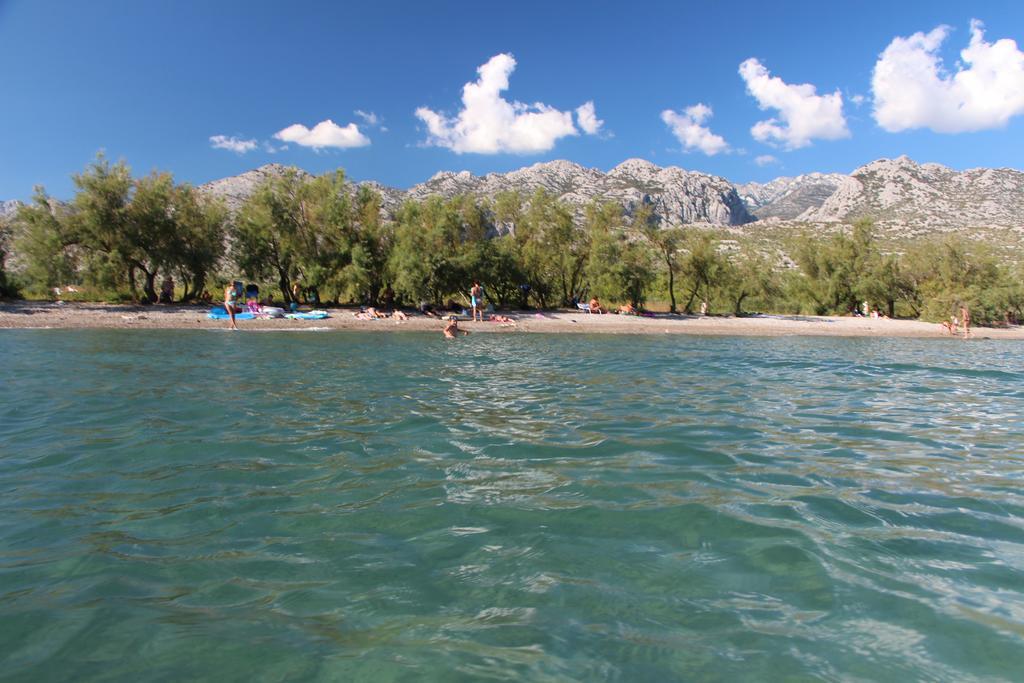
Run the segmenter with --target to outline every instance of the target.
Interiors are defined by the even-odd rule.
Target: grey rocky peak
[[[413,187],[407,193],[411,199],[421,199],[437,195],[445,197],[467,194],[489,199],[504,191],[517,191],[527,200],[537,189],[542,189],[573,207],[578,216],[582,216],[586,206],[595,201],[615,201],[631,212],[640,203],[651,204],[657,219],[668,225],[699,223],[722,225],[740,225],[752,219],[731,184],[719,177],[684,170],[674,167],[662,168],[650,162],[639,159],[629,159],[607,173],[564,160],[544,162],[506,173],[491,173],[481,177],[466,172],[437,174],[425,183]]]
[[[657,219],[668,225],[698,223],[721,225],[739,225],[753,220],[731,184],[722,178],[672,167],[662,168],[641,159],[629,159],[607,173],[564,160],[543,162],[505,173],[493,173],[477,176],[467,171],[440,171],[425,182],[403,191],[370,181],[356,184],[370,187],[381,193],[384,212],[393,214],[405,199],[421,201],[432,196],[447,198],[463,195],[489,200],[506,191],[518,191],[526,201],[537,190],[542,189],[573,207],[581,218],[586,206],[595,201],[615,201],[631,212],[640,203],[651,204]],[[282,175],[287,168],[278,164],[270,164],[239,175],[205,184],[199,189],[223,199],[231,210],[235,212],[266,178]]]
[[[307,172],[296,167],[290,167],[275,163],[270,163],[238,175],[214,181],[201,185],[197,189],[208,195],[222,200],[231,212],[236,212],[249,197],[253,195],[259,186],[271,178],[284,176],[286,172],[290,169],[303,176],[310,176]]]
[[[1024,223],[1024,172],[1010,169],[976,169],[958,172],[938,164],[919,164],[905,156],[894,159],[880,159],[859,168],[850,175],[816,173],[779,178],[767,183],[732,184],[720,177],[670,166],[664,168],[644,159],[627,159],[607,172],[563,160],[542,162],[508,172],[478,176],[466,171],[440,171],[425,182],[404,190],[365,180],[354,187],[368,186],[382,195],[382,212],[392,217],[404,201],[470,195],[486,201],[505,191],[518,191],[526,201],[540,188],[571,206],[579,219],[592,201],[615,201],[629,213],[642,203],[649,205],[662,225],[706,224],[721,226],[740,226],[756,221],[750,230],[765,224],[784,225],[790,222],[825,224],[851,221],[864,216],[874,218],[883,229],[894,234],[909,235],[979,226],[1019,229]],[[199,189],[224,199],[233,211],[268,177],[283,175],[287,167],[272,163],[242,174],[205,184]]]
[[[908,227],[918,231],[945,231],[977,226],[1020,228],[1024,220],[1024,173],[1011,169],[972,169],[960,172],[935,163],[919,164],[904,155],[894,159],[879,159],[856,169],[819,208],[806,210],[799,218],[810,222],[842,222],[864,216],[872,218],[882,227]]]
[[[827,174],[815,172],[794,177],[781,177],[764,184],[752,182],[735,186],[737,191],[750,212],[758,219],[775,218],[786,220],[793,220],[809,209],[819,208],[839,187],[847,177],[841,174],[831,173]]]
[[[14,216],[18,210],[19,207],[23,206],[23,202],[16,200],[2,200],[0,203],[0,221]]]

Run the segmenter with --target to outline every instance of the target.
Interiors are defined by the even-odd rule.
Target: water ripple
[[[1021,344],[900,340],[609,338],[483,335],[448,343],[434,335],[314,334],[217,335],[164,331],[3,331],[0,339],[0,656],[12,681],[75,677],[80,680],[159,678],[566,680],[1018,680],[1024,653],[1024,375],[1018,370]]]

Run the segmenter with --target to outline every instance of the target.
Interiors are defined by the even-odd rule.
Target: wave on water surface
[[[1017,680],[1024,657],[1023,376],[1017,367],[1023,345],[875,339],[766,339],[476,335],[448,344],[435,335],[207,335],[195,331],[11,331],[0,334],[0,525],[0,658],[14,680],[77,679],[230,677],[351,679],[706,680]]]

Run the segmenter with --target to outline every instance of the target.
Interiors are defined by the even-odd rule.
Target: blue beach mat
[[[307,312],[291,313],[285,315],[286,318],[304,320],[315,320],[328,318],[329,314],[325,311],[318,311]]]
[[[229,315],[223,307],[216,307],[211,309],[207,316],[209,319],[222,320],[229,319]],[[247,312],[237,313],[235,315],[236,320],[249,320],[254,319],[255,316],[250,312],[246,311]]]

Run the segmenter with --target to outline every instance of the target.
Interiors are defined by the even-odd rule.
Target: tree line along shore
[[[705,307],[708,312],[739,315],[754,311],[787,314],[842,315],[872,311],[890,317],[944,320],[966,307],[977,324],[1017,323],[1024,304],[1021,268],[1001,262],[985,244],[949,237],[916,241],[898,252],[887,251],[867,218],[827,235],[793,234],[784,246],[786,255],[756,242],[693,227],[660,225],[646,203],[626,210],[616,202],[592,202],[581,214],[543,189],[528,196],[506,191],[489,200],[468,196],[407,201],[390,217],[381,210],[381,197],[369,187],[354,188],[341,170],[312,178],[290,171],[264,181],[234,214],[221,202],[161,171],[135,178],[124,160],[113,164],[101,155],[73,179],[76,192],[69,202],[54,201],[40,186],[31,201],[0,226],[0,297],[48,298],[56,288],[78,290],[70,299],[156,302],[158,281],[172,277],[178,284],[174,296],[184,302],[199,300],[205,290],[220,293],[225,283],[242,277],[278,294],[286,304],[300,297],[326,302],[376,305],[386,297],[406,305],[464,300],[474,279],[484,284],[487,301],[497,308],[559,308],[598,296],[604,302],[690,313]]]

